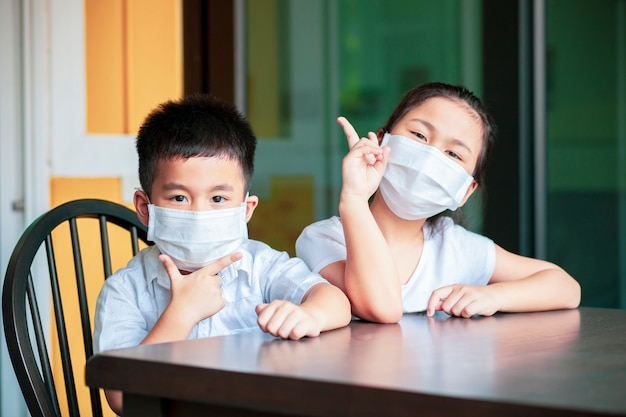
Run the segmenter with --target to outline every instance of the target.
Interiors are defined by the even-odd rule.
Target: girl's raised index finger
[[[342,126],[345,135],[348,142],[348,148],[352,148],[360,139],[356,131],[349,121],[345,117],[341,116],[337,118],[338,124]]]

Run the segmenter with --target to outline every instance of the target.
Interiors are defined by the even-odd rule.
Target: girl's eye
[[[458,154],[453,151],[447,151],[447,154],[453,158],[456,159],[461,160],[461,158]]]
[[[416,137],[422,141],[427,142],[427,138],[422,134],[418,132],[413,132],[413,133]]]
[[[178,195],[173,197],[172,196],[172,200],[176,202],[186,202],[187,200],[186,196]]]
[[[220,196],[214,196],[213,198],[212,196],[212,201],[216,203],[221,203],[227,200],[224,197]]]

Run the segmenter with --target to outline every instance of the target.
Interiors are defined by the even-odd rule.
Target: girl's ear
[[[248,196],[245,201],[246,205],[246,222],[249,222],[256,207],[258,206],[259,200],[257,196]]]
[[[140,221],[147,227],[149,223],[149,212],[148,208],[149,200],[145,192],[141,190],[136,190],[134,194],[133,200],[136,212]]]
[[[476,180],[473,180],[468,189],[463,199],[459,205],[459,207],[462,207],[473,193],[477,188],[478,186],[478,184]]]
[[[380,145],[383,139],[385,132],[386,131],[382,128],[381,128],[379,129],[378,130],[376,134],[378,139],[378,141],[379,145]]]

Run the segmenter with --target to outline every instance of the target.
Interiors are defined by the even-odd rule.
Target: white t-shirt
[[[319,274],[311,272],[302,260],[290,257],[286,252],[280,252],[261,242],[249,240],[240,249],[244,257],[220,271],[222,295],[226,301],[225,307],[214,315],[197,323],[190,334],[189,339],[228,334],[258,328],[255,306],[278,299],[300,304],[305,293],[314,285],[326,281]],[[170,283],[167,273],[158,258],[160,252],[156,246],[150,246],[135,256],[129,263],[106,280],[97,300],[94,330],[94,352],[138,345],[152,328],[170,301]]]
[[[402,286],[403,312],[424,311],[432,291],[443,286],[455,284],[486,285],[493,273],[495,265],[495,245],[493,241],[481,235],[469,231],[453,222],[451,218],[443,217],[437,229],[433,231],[427,223],[424,227],[424,245],[418,265],[407,283]],[[296,253],[314,272],[318,272],[329,264],[346,259],[345,237],[339,217],[331,217],[306,227],[296,242]]]

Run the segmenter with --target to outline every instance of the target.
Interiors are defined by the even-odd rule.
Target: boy
[[[141,190],[135,191],[134,204],[139,218],[148,228],[148,239],[155,242],[132,259],[127,266],[106,280],[97,301],[94,337],[95,352],[137,345],[222,335],[259,327],[264,331],[282,338],[297,339],[347,325],[351,317],[349,302],[341,291],[307,268],[301,260],[274,250],[260,242],[247,239],[247,225],[258,203],[258,197],[247,195],[251,179],[256,139],[246,119],[232,107],[209,96],[196,95],[163,104],[150,113],[139,130],[137,141]],[[105,391],[110,406],[119,415],[122,411],[121,392]]]

